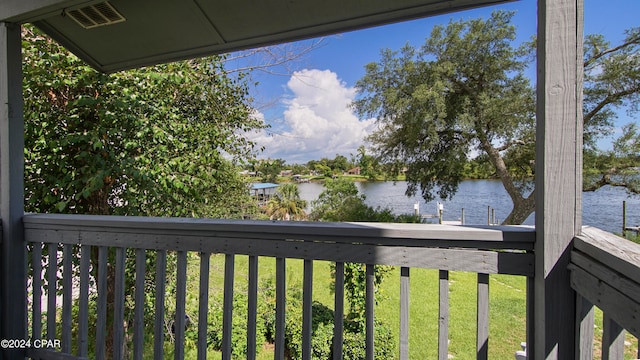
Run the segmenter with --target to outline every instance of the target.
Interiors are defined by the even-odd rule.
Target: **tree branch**
[[[524,141],[525,140],[519,139],[511,141],[510,141],[503,145],[499,147],[495,148],[496,151],[501,152],[506,150],[515,145],[524,145],[528,144]]]
[[[583,65],[585,69],[592,64],[597,60],[609,54],[613,53],[630,46],[640,44],[640,36],[632,38],[620,45],[603,51],[596,54],[592,57],[586,60]]]
[[[640,92],[640,84],[636,86],[626,90],[607,95],[603,100],[598,103],[595,107],[583,116],[583,122],[588,123],[590,119],[594,116],[606,106],[626,96],[632,95],[632,94]]]

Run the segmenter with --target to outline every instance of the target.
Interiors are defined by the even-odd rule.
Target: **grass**
[[[501,359],[512,358],[515,351],[520,349],[520,342],[525,341],[526,304],[525,277],[499,275],[491,275],[490,280],[490,323],[489,358]],[[430,359],[437,358],[438,319],[438,270],[411,269],[410,286],[410,359]],[[451,272],[449,280],[450,284],[450,294],[449,353],[456,359],[475,358],[476,338],[476,273]],[[390,326],[397,342],[399,329],[399,305],[400,273],[399,268],[395,268],[382,284],[383,299],[377,305],[375,311],[376,318],[381,319]],[[331,282],[330,262],[316,261],[314,265],[314,275],[313,298],[333,309],[334,299],[330,286]],[[224,282],[224,255],[213,255],[211,259],[210,278],[210,301],[221,301]],[[248,272],[248,256],[236,256],[235,265],[235,287],[241,291],[246,288]],[[301,260],[287,260],[287,286],[302,286],[303,263]],[[264,279],[275,277],[275,258],[259,258],[259,278]],[[197,258],[190,261],[189,265],[190,283],[188,287],[190,293],[197,294],[199,263]],[[272,348],[267,348],[260,352],[259,359],[273,358]],[[214,359],[220,358],[219,352],[211,351],[209,355]],[[195,354],[195,349],[187,349],[187,357]],[[196,304],[198,299],[191,299]]]
[[[490,304],[489,359],[512,359],[526,337],[526,280],[523,276],[491,275],[489,282]],[[439,284],[438,270],[412,268],[410,272],[410,306],[409,359],[437,359]],[[476,332],[477,275],[473,273],[449,272],[449,356],[454,359],[475,359]],[[396,344],[398,344],[400,321],[400,268],[394,268],[384,281],[381,288],[382,298],[375,308],[376,319],[382,320],[392,331]],[[329,261],[314,261],[313,299],[334,309],[334,297],[330,287],[332,281]],[[215,254],[211,256],[209,272],[209,306],[220,309],[223,300],[225,255]],[[197,322],[200,263],[198,256],[190,255],[188,263],[188,272],[186,311]],[[234,291],[246,291],[248,279],[248,256],[235,256]],[[303,260],[290,260],[286,261],[287,269],[287,288],[302,288]],[[275,278],[275,258],[259,258],[259,277],[262,281]],[[595,326],[594,357],[599,358],[602,351],[602,312],[595,308]],[[638,340],[627,334],[624,359],[637,359]],[[265,343],[258,355],[259,360],[273,359],[273,346]],[[196,358],[196,344],[191,340],[185,344],[185,358]],[[145,358],[152,359],[153,342],[151,337],[146,337]],[[165,341],[165,358],[173,358],[173,343]],[[221,353],[209,347],[208,359],[221,359]],[[169,303],[167,307],[170,314],[174,304]],[[196,331],[195,325],[186,331]]]
[[[520,343],[526,340],[526,280],[523,276],[491,275],[489,280],[490,306],[489,359],[512,359],[515,351],[520,350]],[[410,359],[437,359],[439,289],[438,284],[438,270],[420,269],[410,269],[410,308],[409,353]],[[454,360],[475,358],[476,334],[477,274],[451,271],[449,278],[449,302],[450,306],[449,335],[449,354]],[[375,317],[381,319],[391,327],[395,340],[399,338],[400,314],[399,310],[400,296],[400,269],[395,267],[382,284],[383,299],[375,306]],[[314,274],[313,299],[334,309],[334,298],[330,286],[332,281],[329,262],[317,260],[314,264]],[[212,255],[210,269],[210,303],[212,298],[221,299],[224,283],[224,255]],[[288,259],[287,263],[287,287],[302,287],[303,261]],[[246,289],[248,269],[248,256],[235,256],[235,289]],[[259,258],[259,279],[275,278],[275,258]],[[189,262],[190,283],[188,287],[190,293],[197,294],[199,262],[196,258]],[[602,311],[596,310],[596,320],[594,353],[597,357],[601,352],[602,324]],[[628,334],[627,339],[629,345],[625,347],[625,359],[635,359],[637,352],[637,340]],[[273,347],[266,346],[258,355],[259,360],[273,359]],[[195,348],[186,346],[185,358],[196,357]],[[220,352],[210,350],[208,356],[212,359],[221,359]],[[172,355],[172,349],[167,348],[167,355]]]

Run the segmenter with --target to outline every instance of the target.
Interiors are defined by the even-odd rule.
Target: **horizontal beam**
[[[326,241],[340,243],[353,243],[431,247],[441,247],[445,245],[463,247],[465,242],[475,243],[474,248],[498,249],[503,248],[523,250],[532,250],[535,239],[535,229],[529,226],[461,226],[430,224],[357,223],[303,222],[278,221],[234,220],[179,218],[108,216],[46,214],[29,214],[24,216],[25,229],[40,229],[128,233],[138,233],[152,235],[181,235],[230,238],[291,239],[299,240]]]
[[[175,251],[192,251],[210,253],[218,253],[363,263],[476,272],[493,274],[498,273],[533,276],[534,255],[526,251],[530,244],[523,242],[509,242],[519,246],[508,250],[491,250],[499,241],[481,240],[489,234],[494,239],[498,238],[495,230],[477,229],[476,237],[472,227],[460,232],[456,226],[409,224],[306,223],[298,222],[242,221],[191,219],[104,217],[65,215],[26,215],[25,220],[25,237],[27,242],[75,244]],[[533,235],[521,228],[514,228],[525,237]],[[53,217],[61,221],[51,221]]]
[[[640,319],[640,304],[636,299],[632,299],[587,271],[572,264],[569,267],[571,271],[571,285],[574,290],[590,302],[597,306],[608,316],[625,329],[637,337],[640,337],[640,322],[637,321]]]

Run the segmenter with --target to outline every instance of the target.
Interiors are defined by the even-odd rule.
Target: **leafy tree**
[[[307,205],[306,201],[301,199],[298,187],[296,184],[290,183],[280,185],[272,198],[268,201],[267,205],[266,212],[270,219],[281,220],[304,220],[307,216],[305,209]]]
[[[346,157],[342,155],[336,154],[336,157],[332,160],[329,163],[330,168],[336,172],[341,173],[346,171],[350,168],[350,164],[351,165]]]
[[[637,125],[633,123],[624,126],[622,135],[614,141],[613,150],[609,151],[598,150],[595,143],[598,133],[609,133],[613,125],[611,121],[615,118],[614,107],[626,107],[630,115],[640,110],[640,96],[640,28],[631,28],[626,31],[624,41],[620,44],[613,46],[600,35],[590,35],[585,37],[584,75],[584,121],[595,124],[595,130],[585,132],[584,187],[585,191],[594,191],[605,185],[626,187],[631,193],[640,193],[640,188],[637,168],[640,158],[640,136]]]
[[[381,162],[406,166],[407,195],[413,195],[420,189],[424,200],[431,201],[437,195],[444,199],[454,196],[463,177],[469,154],[476,152],[488,160],[512,201],[513,209],[503,223],[520,224],[535,210],[535,191],[532,187],[535,133],[535,92],[524,72],[530,64],[534,42],[526,43],[518,47],[511,45],[517,32],[510,23],[513,12],[496,11],[487,19],[451,22],[446,26],[436,26],[423,46],[418,49],[408,45],[398,51],[384,50],[380,62],[367,65],[365,76],[356,83],[360,97],[353,103],[360,116],[377,117],[379,129],[368,138]],[[605,44],[599,36],[586,41],[585,62],[585,142],[589,144],[611,126],[612,108],[638,96],[638,66],[637,45],[637,30],[632,30],[625,44],[612,48],[598,46]],[[597,68],[613,67],[599,74]]]
[[[359,212],[366,206],[364,202],[365,196],[360,194],[356,186],[351,180],[344,178],[339,178],[335,179],[327,179],[324,184],[325,190],[320,194],[318,199],[312,202],[312,209],[311,219],[326,221],[357,221],[362,219],[356,219],[354,215]]]
[[[245,139],[243,133],[262,126],[260,122],[252,119],[247,91],[241,76],[229,77],[225,75],[222,57],[212,57],[157,66],[108,75],[98,73],[34,28],[25,25],[23,32],[25,120],[25,210],[33,212],[120,215],[239,217],[252,212],[255,207],[234,163],[253,156],[253,144]],[[113,311],[115,273],[112,258],[107,265],[107,286],[106,290],[109,313]],[[128,256],[125,280],[128,285],[133,282],[133,258]],[[125,308],[133,309],[131,287],[126,285]],[[94,279],[98,260],[95,250],[91,258]],[[152,253],[147,259],[147,265],[153,267],[154,257]],[[155,280],[149,275],[146,287]],[[131,314],[127,313],[127,324],[131,323]],[[154,302],[152,295],[145,301]],[[106,346],[111,346],[109,335]]]
[[[366,75],[356,84],[362,97],[355,102],[356,110],[362,115],[376,116],[381,127],[368,138],[383,161],[405,163],[407,167],[408,194],[415,194],[420,186],[424,200],[433,201],[436,188],[440,198],[450,198],[457,190],[469,152],[475,150],[486,153],[515,205],[506,222],[521,223],[534,209],[534,196],[523,197],[525,190],[509,172],[503,154],[519,143],[532,143],[534,134],[534,92],[525,73],[530,46],[515,48],[510,44],[515,37],[515,28],[509,23],[513,14],[499,11],[485,21],[480,19],[466,21],[450,22],[447,27],[436,26],[420,50],[407,45],[400,52],[384,51],[380,63],[367,64]]]
[[[292,169],[293,174],[308,174],[309,172],[309,170],[305,165],[301,164],[292,164],[290,167],[291,171]]]
[[[595,149],[595,141],[601,133],[610,133],[613,125],[612,121],[616,116],[614,109],[618,107],[626,107],[629,114],[637,112],[640,108],[640,27],[625,30],[626,36],[622,43],[613,46],[600,35],[586,35],[584,43],[584,86],[583,99],[585,124],[590,125],[585,130],[585,145],[591,149]]]
[[[605,185],[626,187],[629,192],[637,194],[640,193],[640,175],[637,168],[640,164],[640,135],[637,123],[632,123],[627,125],[623,129],[623,134],[613,143],[613,150],[604,152],[596,150],[588,149],[585,151],[584,162],[584,187],[585,191],[594,191]]]
[[[117,73],[110,75],[98,73],[33,28],[25,26],[24,41],[24,79],[26,140],[25,164],[26,210],[38,212],[172,216],[240,217],[251,208],[245,185],[229,158],[238,161],[251,156],[253,144],[245,139],[242,134],[261,125],[252,119],[246,88],[240,80],[232,80],[223,74],[222,57],[212,57]]]
[[[285,160],[281,159],[267,159],[263,160],[259,160],[255,168],[258,173],[261,174],[261,181],[264,182],[276,183],[277,179],[284,167]]]
[[[470,160],[465,164],[464,171],[464,177],[468,179],[486,179],[495,178],[495,171],[488,160],[486,155],[482,155]]]
[[[375,156],[367,154],[365,146],[362,145],[357,148],[357,155],[355,156],[354,163],[360,167],[360,171],[361,175],[366,176],[370,180],[376,180],[378,176],[382,173],[380,164],[378,160]]]
[[[413,215],[394,215],[390,209],[386,208],[373,208],[365,204],[366,197],[360,193],[354,182],[346,178],[327,179],[324,184],[325,190],[322,191],[317,200],[312,202],[312,211],[310,217],[315,220],[324,221],[334,221],[338,222],[342,221],[365,222],[398,222],[411,223],[420,222],[420,218]]]

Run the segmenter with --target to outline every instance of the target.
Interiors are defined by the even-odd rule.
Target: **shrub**
[[[375,321],[374,330],[374,349],[375,353],[374,358],[378,360],[384,360],[394,358],[396,342],[392,335],[390,328],[381,322],[379,321]],[[366,350],[364,345],[366,340],[364,331],[345,331],[344,337],[343,350],[343,360],[360,360],[365,359]],[[345,330],[349,328],[357,328],[354,326],[349,326],[345,323]]]
[[[247,333],[248,297],[246,293],[242,292],[234,292],[233,307],[233,315],[232,319],[233,325],[231,345],[233,357],[239,359],[246,358],[247,352]],[[223,307],[221,302],[217,302],[209,311],[208,324],[207,343],[216,350],[221,350],[222,346],[223,326]],[[257,321],[256,328],[256,351],[260,350],[265,341],[265,323],[262,321]]]

